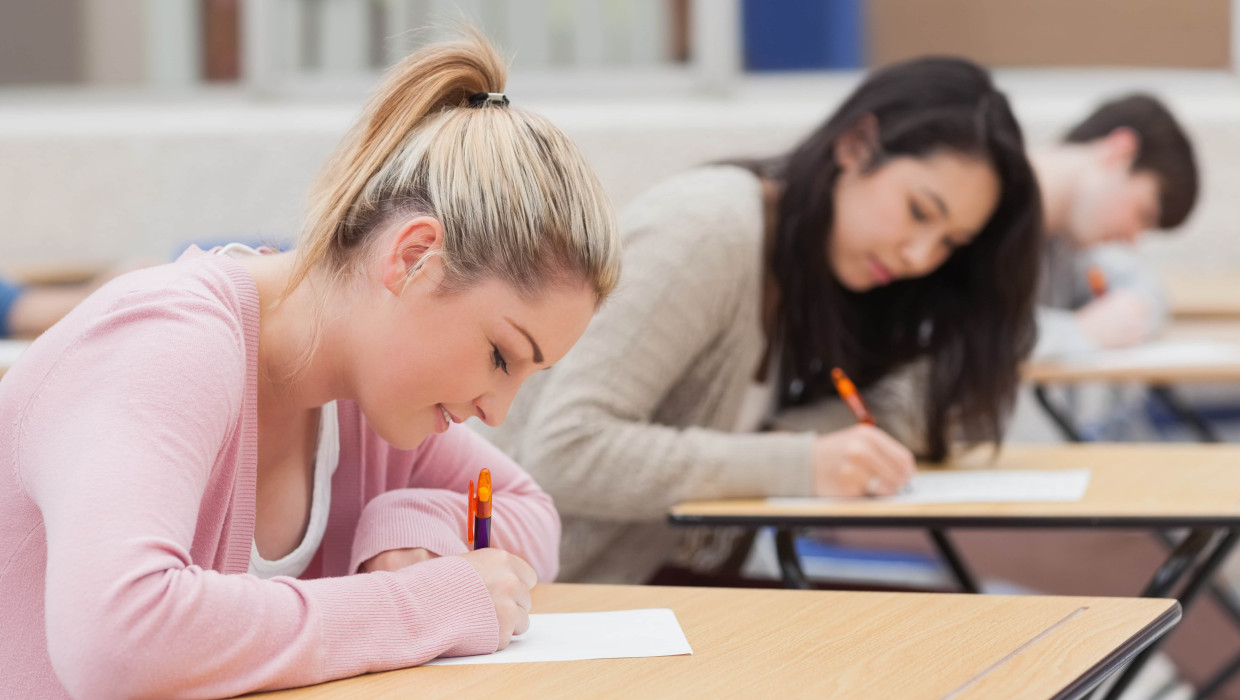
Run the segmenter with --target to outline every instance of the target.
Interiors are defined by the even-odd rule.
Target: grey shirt
[[[1146,337],[1155,337],[1167,323],[1169,312],[1165,295],[1154,273],[1145,266],[1131,247],[1119,245],[1103,245],[1087,250],[1077,249],[1062,237],[1048,237],[1044,246],[1042,272],[1039,289],[1038,340],[1033,355],[1036,359],[1090,352],[1098,349],[1081,327],[1074,313],[1092,299],[1087,270],[1096,265],[1105,273],[1109,290],[1125,289],[1139,294],[1149,301],[1153,310]]]

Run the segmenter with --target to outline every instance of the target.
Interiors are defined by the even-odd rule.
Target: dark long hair
[[[805,404],[834,393],[828,374],[834,365],[845,369],[862,389],[921,356],[930,360],[925,399],[926,458],[937,460],[946,457],[954,424],[967,442],[999,441],[1019,383],[1019,364],[1035,343],[1034,306],[1041,235],[1040,197],[1035,178],[1025,154],[1022,134],[1004,95],[995,88],[986,70],[969,61],[950,58],[924,58],[893,65],[873,73],[823,125],[786,156],[751,165],[758,173],[784,182],[775,233],[773,272],[781,291],[776,330],[782,355],[780,405]],[[835,159],[836,140],[867,119],[877,123],[873,169],[896,157],[924,157],[943,151],[982,158],[994,168],[1002,185],[996,209],[979,234],[931,274],[855,294],[842,286],[831,271],[827,254],[835,204],[833,194],[840,169]]]

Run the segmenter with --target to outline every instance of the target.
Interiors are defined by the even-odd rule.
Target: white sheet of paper
[[[893,496],[865,499],[872,502],[915,504],[983,502],[1072,502],[1082,500],[1090,479],[1090,470],[961,470],[945,472],[928,472],[915,474],[904,492]],[[843,502],[843,499],[805,498],[768,498],[766,503],[777,506],[803,506],[826,502]]]
[[[493,654],[476,656],[440,658],[430,661],[425,665],[457,665],[511,663],[692,655],[692,650],[672,610],[668,609],[638,609],[616,611],[579,613],[530,614],[530,627],[526,633],[513,638],[508,647]]]
[[[1240,363],[1240,345],[1215,341],[1201,340],[1197,341],[1158,341],[1131,348],[1101,351],[1077,356],[1066,356],[1058,359],[1062,364],[1076,368],[1121,369],[1131,369],[1177,367],[1187,367],[1218,364]]]
[[[6,340],[0,340],[0,368],[6,369],[12,367],[16,362],[18,358],[30,345],[29,341]]]

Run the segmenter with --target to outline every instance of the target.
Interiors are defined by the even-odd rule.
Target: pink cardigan
[[[340,461],[333,479],[329,524],[320,549],[303,578],[260,579],[247,574],[256,508],[258,297],[253,278],[233,260],[192,250],[174,264],[127,275],[105,286],[36,342],[0,383],[0,697],[208,697],[311,684],[367,672],[412,666],[438,656],[491,653],[498,644],[498,622],[482,578],[458,554],[464,552],[465,486],[484,465],[494,473],[495,544],[528,560],[545,582],[556,574],[560,524],[551,499],[512,461],[464,426],[455,425],[411,451],[396,450],[376,435],[355,403],[339,402]],[[400,571],[353,575],[360,563],[384,550],[420,546],[444,556]]]

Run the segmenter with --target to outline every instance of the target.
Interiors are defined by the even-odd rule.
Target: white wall
[[[0,266],[98,260],[138,254],[170,255],[177,244],[193,239],[290,235],[295,230],[311,180],[360,105],[360,101],[328,104],[262,104],[231,95],[206,95],[178,102],[143,103],[130,100],[31,99],[0,101]],[[514,92],[514,101],[547,114],[579,142],[617,203],[623,205],[654,181],[696,164],[728,156],[769,154],[784,149],[815,124],[848,92],[855,78],[757,83],[729,99],[665,99],[642,101],[524,101]],[[1204,173],[1204,190],[1199,209],[1182,235],[1153,236],[1145,248],[1160,268],[1240,267],[1235,223],[1240,217],[1240,90],[1231,79],[1205,78],[1197,82],[1138,75],[1063,82],[1037,74],[1003,76],[1033,144],[1049,141],[1100,98],[1116,94],[1133,82],[1154,82],[1193,130]]]
[[[82,20],[83,69],[85,81],[96,84],[139,84],[143,78],[143,36],[144,28],[142,0],[79,0],[78,5]]]

